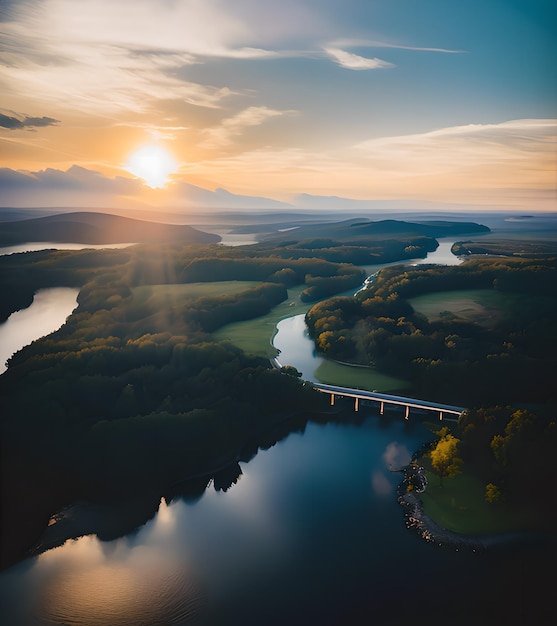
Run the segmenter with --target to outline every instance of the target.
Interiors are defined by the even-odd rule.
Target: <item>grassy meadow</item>
[[[135,305],[142,305],[148,303],[155,308],[162,308],[170,304],[177,304],[186,300],[192,300],[201,297],[210,297],[235,294],[255,287],[259,285],[260,281],[220,281],[216,282],[201,282],[195,283],[173,284],[146,285],[133,288],[134,302]]]
[[[409,384],[407,381],[383,374],[373,368],[368,367],[347,365],[329,360],[324,360],[315,372],[315,376],[321,383],[356,388],[370,391],[389,392],[394,392],[398,390],[408,390]]]
[[[251,320],[230,323],[212,333],[213,340],[218,341],[228,340],[246,352],[267,358],[274,358],[277,354],[277,350],[273,347],[271,342],[276,330],[276,326],[280,320],[299,314],[305,314],[310,307],[311,303],[303,303],[300,299],[300,295],[305,286],[301,285],[288,289],[288,299],[275,307],[267,314]]]
[[[441,486],[439,477],[430,471],[426,471],[428,482],[427,490],[419,495],[423,505],[424,513],[440,525],[448,530],[465,535],[484,535],[525,530],[539,526],[539,520],[535,514],[525,507],[518,509],[506,503],[490,504],[485,499],[485,485],[471,474],[463,473],[453,478],[444,478]]]

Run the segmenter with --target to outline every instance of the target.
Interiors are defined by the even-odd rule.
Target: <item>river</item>
[[[51,333],[58,329],[77,306],[78,289],[61,287],[42,289],[35,294],[31,305],[25,309],[12,313],[6,321],[0,324],[0,375],[7,369],[6,362],[14,353],[35,340]]]
[[[554,554],[536,545],[508,546],[479,551],[442,548],[425,541],[407,527],[395,493],[402,476],[395,471],[408,462],[413,451],[432,438],[430,431],[420,422],[361,413],[361,423],[308,423],[306,427],[238,465],[242,473],[238,482],[226,490],[212,480],[199,498],[162,498],[156,516],[128,536],[106,542],[92,535],[73,540],[0,572],[0,600],[2,623],[11,626],[57,625],[88,626],[154,626],[191,624],[214,626],[320,626],[368,624],[376,626],[515,623],[548,624],[551,613],[552,577],[543,575],[545,565],[553,565]]]
[[[307,331],[304,313],[281,320],[277,325],[277,330],[272,342],[274,347],[279,350],[278,362],[282,365],[291,365],[297,369],[305,380],[334,384],[338,382],[330,379],[331,371],[333,376],[346,377],[354,376],[357,371],[364,368],[356,368],[328,361],[329,367],[327,371],[328,378],[319,377],[319,368],[326,360],[316,352],[314,344]],[[452,254],[451,249],[456,240],[452,239],[440,239],[438,248],[433,252],[428,253],[427,257],[422,259],[414,259],[404,262],[398,261],[386,264],[380,264],[363,268],[368,275],[372,275],[384,267],[402,264],[412,266],[428,264],[459,265],[463,259]],[[405,383],[368,369],[369,375],[364,378],[358,371],[359,380],[356,386],[370,390],[390,391],[395,390]]]

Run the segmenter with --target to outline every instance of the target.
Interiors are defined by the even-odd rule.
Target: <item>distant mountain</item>
[[[241,209],[245,210],[268,209],[278,210],[283,209],[292,209],[293,205],[264,197],[237,195],[222,188],[218,188],[213,191],[206,189],[187,183],[179,183],[173,188],[171,197],[165,200],[165,205],[170,206],[175,205],[179,207],[193,207],[213,209]]]
[[[25,220],[0,223],[0,245],[10,245],[29,242],[46,242],[50,241],[64,243],[72,242],[87,244],[141,243],[216,243],[221,240],[221,236],[204,232],[187,225],[167,224],[123,217],[110,214],[93,212],[73,212]]]

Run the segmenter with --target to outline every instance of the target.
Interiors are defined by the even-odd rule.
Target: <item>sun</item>
[[[138,177],[143,179],[148,186],[152,188],[161,188],[166,184],[169,175],[177,170],[177,163],[169,152],[160,146],[154,145],[147,145],[140,148],[131,154],[126,165],[126,170]]]

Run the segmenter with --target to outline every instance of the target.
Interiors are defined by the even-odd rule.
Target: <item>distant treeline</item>
[[[509,260],[474,260],[459,266],[436,266],[412,269],[386,268],[363,290],[354,297],[335,297],[313,306],[306,316],[309,329],[319,351],[331,358],[376,366],[379,370],[408,379],[412,384],[414,393],[422,397],[465,406],[512,402],[535,402],[555,400],[555,375],[557,364],[557,267],[555,260]],[[450,315],[431,321],[415,311],[407,299],[423,294],[460,289],[490,289],[525,295],[524,304],[498,320],[493,329]]]

